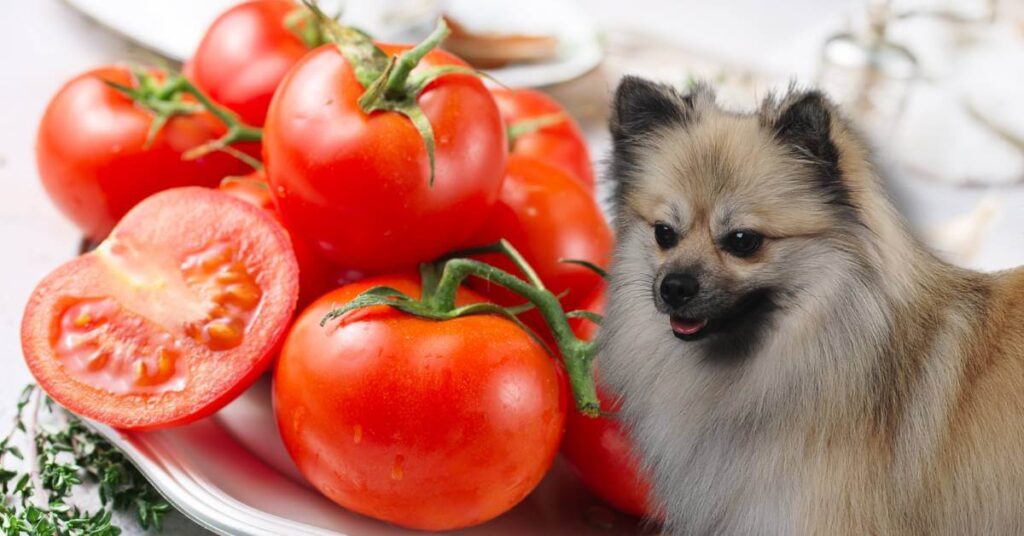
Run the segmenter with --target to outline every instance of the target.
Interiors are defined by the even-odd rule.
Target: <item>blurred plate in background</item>
[[[234,0],[149,0],[142,2],[135,0],[64,0],[70,5],[105,27],[171,60],[181,62],[190,57],[207,27],[222,12],[239,1]],[[545,62],[514,64],[483,71],[503,84],[513,87],[537,87],[551,85],[577,78],[598,66],[603,58],[602,48],[595,28],[578,8],[565,2],[552,1],[545,6],[546,16],[559,18],[556,37],[558,42],[555,57]],[[378,1],[348,1],[326,0],[319,3],[328,14],[338,12],[341,5],[346,4],[343,21],[364,29],[379,39],[390,41],[417,42],[426,35],[438,13],[434,3],[428,0],[409,0],[402,2],[402,18],[397,18],[393,12],[384,13]]]

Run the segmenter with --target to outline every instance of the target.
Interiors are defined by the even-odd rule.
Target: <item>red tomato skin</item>
[[[500,190],[507,150],[504,128],[492,97],[476,77],[460,74],[444,76],[434,81],[417,100],[433,127],[436,142],[436,178],[432,187],[429,183],[429,164],[424,142],[407,117],[391,112],[363,113],[356,101],[364,93],[352,70],[334,46],[324,46],[305,56],[283,81],[272,102],[265,133],[264,152],[271,189],[287,225],[310,239],[328,259],[341,267],[371,274],[414,268],[418,263],[434,259],[463,243],[485,219]],[[442,50],[430,52],[418,67],[465,63]],[[394,54],[408,47],[380,45],[387,54]]]
[[[154,116],[105,84],[104,80],[131,85],[132,77],[128,69],[120,66],[107,66],[86,72],[68,82],[50,101],[39,127],[36,148],[37,167],[43,186],[58,208],[92,240],[97,241],[107,235],[119,219],[141,200],[158,191],[189,185],[215,187],[223,176],[248,172],[248,165],[227,154],[215,152],[191,161],[182,160],[182,154],[223,134],[225,129],[214,117],[206,112],[170,118],[147,148],[145,140]],[[248,152],[255,151],[252,143],[238,146]]]
[[[286,17],[298,8],[297,3],[287,0],[255,0],[236,5],[223,13],[208,28],[194,54],[185,67],[186,75],[212,99],[237,113],[245,123],[255,126],[263,126],[273,93],[290,68],[309,51],[301,39],[286,27]]]
[[[269,366],[295,308],[298,290],[298,266],[290,250],[287,231],[260,209],[215,190],[191,187],[156,193],[128,213],[110,236],[123,244],[150,245],[184,254],[229,237],[251,233],[249,243],[239,247],[249,254],[247,266],[266,295],[259,305],[259,313],[250,320],[245,336],[254,341],[233,351],[219,352],[201,361],[185,360],[190,377],[187,389],[149,396],[136,394],[119,395],[79,381],[67,374],[54,351],[58,318],[71,302],[85,298],[109,296],[119,287],[129,297],[138,290],[124,288],[125,280],[110,271],[109,261],[95,253],[85,254],[57,268],[40,282],[27,303],[21,326],[21,341],[26,363],[39,385],[58,402],[76,414],[122,429],[153,430],[186,424],[213,414],[250,386]],[[186,341],[186,356],[203,352],[199,344]],[[137,300],[158,301],[156,296],[139,293]],[[182,328],[182,323],[160,326],[171,332]],[[120,303],[125,309],[132,310],[132,303]],[[223,227],[228,225],[234,232],[224,233]]]
[[[603,283],[602,277],[586,267],[560,262],[564,259],[586,260],[600,266],[607,266],[613,246],[613,234],[591,192],[566,173],[537,159],[514,154],[509,157],[506,176],[499,199],[490,216],[473,242],[477,244],[492,243],[502,238],[508,240],[525,258],[548,288],[556,295],[568,292],[562,300],[565,310],[575,309]],[[522,304],[524,300],[499,285],[473,278],[469,280],[470,286],[495,302],[506,306]],[[521,272],[503,255],[487,255],[480,259],[521,277]],[[541,334],[547,333],[539,314],[534,311],[523,317]]]
[[[275,408],[284,443],[302,473],[320,491],[345,508],[405,527],[429,530],[448,530],[482,523],[511,509],[535,487],[551,464],[563,431],[566,404],[555,364],[538,345],[510,321],[484,314],[441,322],[418,319],[385,307],[366,309],[321,328],[320,320],[327,312],[373,286],[386,285],[417,296],[421,288],[414,276],[385,276],[348,285],[327,294],[303,312],[288,335],[274,375]],[[467,290],[460,292],[459,303],[479,302],[482,298]]]
[[[595,172],[586,140],[578,124],[561,105],[544,93],[533,89],[508,89],[499,87],[491,89],[506,124],[511,125],[520,121],[556,113],[565,114],[565,121],[521,136],[512,143],[511,154],[534,157],[567,172],[592,191],[595,186]]]
[[[566,432],[560,452],[586,487],[595,495],[620,511],[640,517],[654,517],[654,512],[649,503],[651,485],[640,469],[640,461],[634,450],[633,443],[619,420],[613,417],[605,416],[590,419],[571,406],[566,423]],[[598,329],[594,323],[580,319],[573,319],[571,323],[575,333],[584,340],[592,340]],[[620,402],[598,384],[598,393],[603,412],[614,413],[620,411]],[[583,304],[583,309],[598,313],[604,310],[604,294],[602,290],[596,293]]]
[[[313,245],[300,235],[288,232],[299,268],[300,289],[298,303],[298,308],[303,308],[317,298],[336,286],[340,279],[331,265],[321,257]],[[263,209],[277,221],[284,224],[271,194],[263,171],[255,171],[244,177],[233,178],[221,182],[219,189],[228,194],[248,202]]]

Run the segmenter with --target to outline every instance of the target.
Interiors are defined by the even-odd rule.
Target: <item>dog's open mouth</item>
[[[702,339],[716,333],[727,332],[735,334],[741,338],[750,339],[751,330],[756,330],[762,322],[776,306],[770,289],[760,289],[749,293],[740,300],[724,314],[710,318],[692,318],[676,314],[670,315],[670,324],[673,334],[678,338],[684,341],[694,341]]]
[[[670,321],[671,327],[676,337],[685,340],[695,340],[701,337],[708,323],[708,319],[690,319],[677,316],[671,316]]]

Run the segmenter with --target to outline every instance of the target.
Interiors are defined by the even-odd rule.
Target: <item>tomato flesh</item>
[[[111,298],[93,298],[79,300],[66,309],[61,316],[54,346],[55,353],[69,375],[83,383],[97,386],[116,394],[133,393],[153,394],[184,389],[187,380],[179,362],[183,349],[181,343],[168,331],[126,310]]]
[[[42,387],[56,400],[81,415],[121,428],[153,428],[189,422],[216,410],[251,383],[269,363],[272,351],[284,332],[297,299],[297,265],[286,234],[281,225],[257,208],[218,192],[202,188],[180,188],[156,194],[135,207],[96,250],[67,263],[43,279],[30,298],[22,323],[22,343],[27,363]]]
[[[293,248],[299,267],[300,290],[298,307],[304,307],[327,291],[339,285],[342,278],[333,267],[319,254],[314,246],[303,236],[289,232]],[[281,216],[270,193],[270,188],[262,171],[257,171],[243,177],[229,177],[221,182],[219,190],[261,208],[281,223]]]

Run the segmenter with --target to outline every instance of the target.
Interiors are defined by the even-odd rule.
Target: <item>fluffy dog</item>
[[[864,144],[822,93],[792,90],[749,114],[723,110],[705,85],[687,94],[630,76],[617,89],[613,105],[611,178],[615,181],[617,243],[598,365],[604,381],[623,398],[623,415],[649,471],[669,531],[681,534],[1024,534],[1024,270],[982,275],[941,262],[912,237],[888,200]]]

